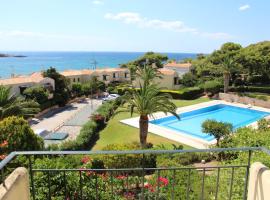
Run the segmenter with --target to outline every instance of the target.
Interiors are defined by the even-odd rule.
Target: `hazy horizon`
[[[264,21],[270,18],[270,1],[264,0],[253,1],[249,0],[235,0],[219,1],[207,0],[203,1],[191,0],[187,1],[172,0],[168,1],[156,0],[117,0],[79,0],[75,1],[57,0],[27,0],[23,1],[15,0],[1,2],[0,13],[0,45],[1,51],[61,51],[130,52],[145,52],[150,51],[180,53],[185,52],[210,53],[219,48],[225,42],[235,42],[245,46],[265,40],[269,40],[270,30]]]

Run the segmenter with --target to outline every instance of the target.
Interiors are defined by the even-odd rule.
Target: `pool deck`
[[[194,137],[182,132],[177,131],[149,123],[149,132],[172,140],[175,141],[188,145],[195,148],[202,149],[208,148],[212,145],[216,143],[216,140],[208,141]],[[260,111],[269,112],[270,112],[270,109],[254,106],[247,105],[236,103],[232,103],[221,100],[215,100],[211,101],[183,107],[179,108],[177,108],[176,113],[179,114],[185,112],[196,110],[202,108],[219,104],[223,104],[240,107],[243,108],[248,108]],[[121,123],[134,127],[139,128],[139,117],[135,117],[133,118],[125,119],[120,121]],[[149,117],[149,120],[157,119],[169,116],[171,116],[171,114],[167,114],[167,115],[161,112],[154,113],[153,117]],[[257,122],[254,122],[246,126],[250,126],[252,127],[257,128]],[[270,115],[264,118],[270,119]]]

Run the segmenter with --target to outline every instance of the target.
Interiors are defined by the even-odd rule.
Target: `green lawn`
[[[123,119],[130,118],[130,114],[128,113],[119,113],[108,122],[108,124],[105,129],[100,132],[100,138],[97,142],[95,146],[94,145],[93,150],[100,150],[105,146],[108,144],[117,143],[126,143],[135,142],[133,141],[139,142],[139,140],[138,129],[121,123],[119,121]],[[149,133],[148,136],[148,142],[150,142],[154,144],[155,145],[159,144],[163,144],[167,146],[173,144],[180,144],[180,143],[161,137],[151,133]],[[209,99],[204,97],[193,100],[173,100],[177,107],[187,106],[190,105],[209,101]],[[191,148],[190,146],[184,145],[184,148]]]

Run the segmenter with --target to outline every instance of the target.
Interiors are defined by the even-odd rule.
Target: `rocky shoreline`
[[[28,56],[20,55],[16,55],[6,54],[0,53],[0,58],[11,57],[17,57],[18,58],[22,57],[26,57]]]

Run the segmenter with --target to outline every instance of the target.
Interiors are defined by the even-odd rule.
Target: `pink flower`
[[[83,164],[87,164],[90,160],[91,162],[91,158],[88,156],[84,156],[81,161]]]
[[[116,177],[117,179],[122,180],[126,178],[126,176],[122,175],[120,175]]]
[[[8,144],[7,140],[4,140],[3,143],[0,144],[0,147],[6,147]]]
[[[134,197],[134,193],[130,192],[126,192],[124,195],[125,198],[128,199],[133,199]]]
[[[159,177],[158,182],[163,186],[167,186],[169,182],[167,178],[161,177]]]
[[[88,176],[90,176],[94,174],[94,172],[92,171],[87,171],[86,174]]]

